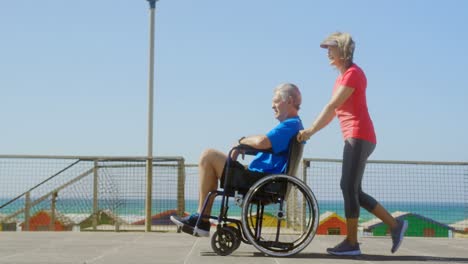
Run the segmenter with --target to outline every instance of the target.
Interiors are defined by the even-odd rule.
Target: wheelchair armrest
[[[264,153],[273,153],[273,151],[270,147],[270,149],[257,149],[251,146],[243,144],[241,144],[239,145],[234,147],[231,151],[235,149],[236,149],[242,152],[247,155],[255,155],[261,152]]]

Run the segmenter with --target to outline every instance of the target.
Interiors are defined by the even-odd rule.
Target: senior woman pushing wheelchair
[[[289,83],[279,85],[275,88],[272,103],[272,108],[276,118],[280,123],[264,135],[258,135],[241,138],[238,143],[243,145],[247,145],[257,149],[271,149],[273,152],[261,152],[255,156],[246,170],[242,164],[237,161],[230,165],[229,170],[242,170],[247,177],[260,178],[267,174],[281,173],[285,170],[288,156],[288,148],[290,140],[303,128],[302,122],[298,115],[301,102],[301,93],[296,85]],[[181,230],[192,235],[208,237],[210,230],[209,215],[210,215],[214,197],[210,200],[203,211],[203,204],[209,193],[217,189],[219,180],[223,184],[222,177],[226,169],[227,155],[217,150],[211,149],[207,149],[201,155],[199,163],[199,203],[197,212],[189,216],[182,218],[175,216],[171,216],[171,221],[181,228]],[[235,161],[239,153],[233,153],[231,158]],[[196,226],[197,221],[201,217],[200,225]]]
[[[379,218],[390,227],[393,243],[391,249],[392,254],[400,247],[408,222],[395,219],[372,197],[362,191],[361,184],[367,160],[376,146],[376,137],[372,121],[367,108],[366,95],[367,81],[363,70],[353,62],[353,56],[355,45],[351,36],[347,33],[336,32],[327,37],[319,46],[328,50],[329,63],[339,71],[333,90],[331,99],[310,127],[301,131],[297,137],[299,141],[307,140],[314,134],[329,124],[336,115],[339,119],[344,141],[341,187],[343,195],[347,227],[347,236],[345,240],[333,248],[327,248],[328,253],[335,255],[360,255],[361,251],[357,239],[358,221],[361,206]]]

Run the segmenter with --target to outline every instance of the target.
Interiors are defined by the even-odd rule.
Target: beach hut
[[[29,231],[71,231],[73,226],[74,222],[69,218],[57,211],[54,212],[54,216],[55,220],[51,229],[52,214],[52,210],[40,210],[33,215],[29,220]],[[25,222],[20,224],[22,230],[25,231]]]
[[[466,235],[468,235],[468,219],[466,219],[452,224],[450,225],[454,230],[456,232],[459,234]],[[464,235],[463,237],[465,237]]]
[[[160,213],[156,214],[151,217],[151,225],[174,225],[174,224],[170,219],[171,216],[178,216],[177,212],[178,211],[174,209],[172,210],[167,210]],[[132,225],[144,225],[145,223],[145,218],[140,220],[132,223]],[[189,215],[189,213],[185,212],[183,216],[184,217]]]
[[[346,235],[347,233],[347,228],[345,219],[344,219],[340,216],[334,212],[328,211],[320,215],[320,220],[319,225],[317,230],[317,234],[322,235]]]
[[[268,213],[263,213],[262,222],[262,226],[265,227],[277,227],[278,223],[278,218],[273,215],[274,214]],[[256,219],[257,215],[256,214],[252,214],[252,215],[250,218],[250,224],[251,222],[253,226],[254,225],[256,224]],[[287,221],[281,221],[281,227],[286,227],[287,223]]]
[[[418,214],[412,213],[397,212],[392,215],[397,219],[404,220],[408,220],[408,228],[405,234],[406,236],[425,237],[452,237],[453,228],[447,225],[424,216]],[[375,219],[369,224],[368,222],[361,224],[366,232],[370,233],[375,236],[382,236],[389,235],[390,231],[388,226],[381,221]]]
[[[128,224],[125,220],[121,218],[114,214],[111,210],[107,209],[103,209],[105,210],[99,210],[97,213],[97,225],[110,226],[118,226],[124,224]],[[93,222],[94,216],[92,213],[90,216],[85,219],[80,223],[79,224],[81,230],[91,229],[93,226]]]
[[[383,222],[381,220],[377,218],[374,218],[370,220],[359,224],[359,225],[364,231],[365,232],[371,233],[371,234],[372,236],[372,232],[371,232],[369,227]],[[406,214],[408,214],[408,212],[397,211],[390,214],[395,218],[397,218]]]
[[[91,216],[90,215],[89,213],[69,213],[67,214],[63,214],[67,217],[72,220],[75,225],[78,225],[84,221]]]
[[[13,218],[7,219],[7,215],[3,214],[0,214],[0,231],[16,231],[17,227],[17,223],[16,219]]]

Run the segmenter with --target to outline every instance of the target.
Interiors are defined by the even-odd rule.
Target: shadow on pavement
[[[457,263],[468,263],[468,258],[447,257],[427,256],[423,256],[393,255],[379,255],[363,254],[359,256],[334,256],[329,254],[323,253],[300,253],[288,258],[313,259],[346,259],[358,261],[416,261],[439,262],[443,262],[448,263],[452,262]],[[267,255],[260,252],[234,252],[233,254],[227,257],[268,257]],[[200,256],[218,256],[215,252],[200,252]]]
[[[449,262],[464,263],[468,263],[468,258],[447,257],[427,256],[423,256],[393,255],[395,256],[387,255],[379,255],[363,254],[359,256],[335,256],[323,253],[307,253],[301,254],[299,253],[291,258],[300,258],[323,259],[346,259],[362,261],[413,261],[444,262],[451,263]]]

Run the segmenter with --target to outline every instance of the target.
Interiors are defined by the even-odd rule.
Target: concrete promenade
[[[405,238],[401,248],[395,255],[390,253],[391,240],[387,237],[366,237],[360,239],[363,255],[358,257],[336,257],[326,254],[325,249],[341,241],[342,237],[338,236],[316,236],[308,248],[293,257],[287,258],[276,258],[264,256],[252,246],[243,244],[232,255],[223,257],[213,253],[210,244],[210,239],[193,237],[185,234],[152,232],[153,233],[133,232],[25,232],[0,232],[0,263],[31,264],[72,264],[84,264],[99,263],[118,264],[173,263],[219,264],[238,263],[246,264],[250,263],[261,264],[266,263],[277,264],[316,263],[439,263],[468,263],[468,239],[460,238],[451,239],[443,238]]]

